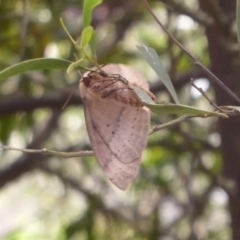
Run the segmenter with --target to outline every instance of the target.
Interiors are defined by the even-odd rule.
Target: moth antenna
[[[71,92],[68,97],[66,101],[62,107],[61,109],[63,110],[65,108],[69,101],[73,93],[74,92]]]

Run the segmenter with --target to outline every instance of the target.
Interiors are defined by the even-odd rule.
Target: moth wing
[[[83,102],[84,102],[85,116],[88,133],[94,152],[99,163],[102,168],[106,173],[108,177],[115,185],[121,189],[126,189],[127,185],[136,177],[140,164],[141,154],[146,144],[148,131],[149,119],[149,114],[148,109],[131,107],[120,102],[111,100],[111,104],[107,99],[99,100],[91,98],[86,95]]]
[[[146,90],[149,90],[149,85],[147,79],[140,73],[135,69],[126,65],[122,64],[108,64],[104,66],[101,69],[110,74],[116,74],[116,73],[120,75],[132,84],[134,84],[134,83]]]
[[[119,116],[118,127],[114,134],[112,134],[112,138],[109,144],[111,148],[120,161],[124,163],[129,163],[135,159],[141,157],[142,152],[145,147],[146,146],[150,119],[149,112],[147,109],[139,107],[138,108],[125,105],[125,106],[122,110]]]

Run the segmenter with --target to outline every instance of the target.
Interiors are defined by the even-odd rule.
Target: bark
[[[233,51],[232,48],[236,42],[236,33],[231,33],[231,19],[234,15],[236,10],[236,0],[218,0],[214,1],[204,0],[199,0],[200,8],[214,18],[214,24],[205,28],[211,64],[211,71],[217,76],[238,96],[240,96],[240,61],[238,51]],[[221,137],[222,144],[221,145],[221,150],[223,161],[223,170],[222,174],[226,178],[234,181],[235,187],[234,191],[229,196],[229,208],[231,216],[232,239],[236,240],[240,240],[240,161],[240,117],[232,117],[229,119],[219,120],[219,130]],[[218,86],[214,85],[216,100],[218,105],[239,105],[222,89]]]

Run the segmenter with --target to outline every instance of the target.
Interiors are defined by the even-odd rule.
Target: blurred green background
[[[138,176],[126,191],[119,190],[109,181],[98,165],[94,157],[87,157],[66,159],[39,154],[24,154],[12,151],[0,152],[0,239],[7,240],[64,240],[151,239],[169,240],[240,239],[240,187],[240,154],[239,150],[240,124],[239,117],[234,117],[228,120],[220,120],[216,118],[192,119],[171,128],[159,131],[149,137],[147,146],[143,153],[141,166]],[[91,149],[86,130],[80,95],[78,88],[79,76],[76,72],[69,74],[59,70],[46,70],[29,72],[0,81],[0,144],[14,147],[39,149],[44,148],[60,151],[75,151]],[[151,90],[157,96],[157,102],[172,100],[162,83],[137,50],[136,45],[145,45],[156,49],[173,82],[182,104],[200,107],[207,110],[213,110],[210,105],[190,84],[191,77],[195,80],[195,84],[203,89],[209,97],[221,105],[236,105],[223,90],[211,83],[208,76],[199,68],[195,67],[187,57],[166,36],[147,11],[142,1],[136,0],[105,0],[93,11],[92,24],[97,34],[98,63],[124,63],[136,68],[148,78]],[[63,18],[67,28],[74,39],[78,39],[82,29],[82,0],[20,0],[0,0],[0,70],[22,61],[44,57],[60,58],[74,61],[76,51],[61,26],[59,18]],[[235,92],[240,95],[238,46],[236,41],[235,18],[236,2],[232,0],[185,0],[179,1],[175,0],[163,1],[153,0],[149,2],[154,12],[175,37],[196,57],[209,68]],[[174,115],[151,115],[152,126],[174,119]],[[66,107],[62,109],[70,94],[72,95]]]

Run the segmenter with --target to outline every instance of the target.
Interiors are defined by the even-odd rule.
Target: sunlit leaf
[[[157,74],[168,90],[176,103],[179,104],[180,104],[180,102],[174,88],[171,80],[163,66],[155,50],[152,48],[144,46],[137,46],[138,49],[141,53],[145,59],[148,63],[153,69]]]
[[[187,115],[202,115],[215,116],[227,118],[227,115],[221,113],[208,111],[197,108],[191,107],[191,106],[176,104],[167,103],[159,104],[149,104],[145,102],[144,103],[145,107],[146,106],[153,112],[161,114],[168,114]]]
[[[159,104],[155,104],[151,98],[147,93],[147,92],[135,86],[136,85],[129,84],[130,87],[135,91],[139,98],[146,107],[147,107],[153,112],[160,114],[168,114],[187,115],[206,115],[222,117],[227,117],[226,115],[221,113],[215,112],[207,111],[189,106],[179,104],[165,103]]]
[[[38,58],[40,59],[35,59],[26,61],[13,65],[12,66],[7,68],[0,72],[0,80],[2,80],[15,75],[30,71],[48,69],[63,69],[63,70],[67,69],[71,62],[66,60],[61,59],[45,58]]]
[[[76,62],[71,63],[68,68],[67,71],[68,75],[69,74],[74,71],[77,70],[83,69],[83,67],[79,64],[84,60],[82,59],[81,59]]]
[[[90,25],[91,21],[92,10],[98,5],[102,3],[102,0],[86,0],[84,1],[83,12],[83,26],[86,27]]]
[[[92,36],[89,42],[89,45],[92,52],[92,56],[95,61],[97,59],[96,46],[97,41],[96,40],[96,34],[94,30],[92,33]]]
[[[84,28],[81,35],[81,47],[85,47],[89,42],[91,39],[93,32],[93,28],[90,26],[88,26]]]

